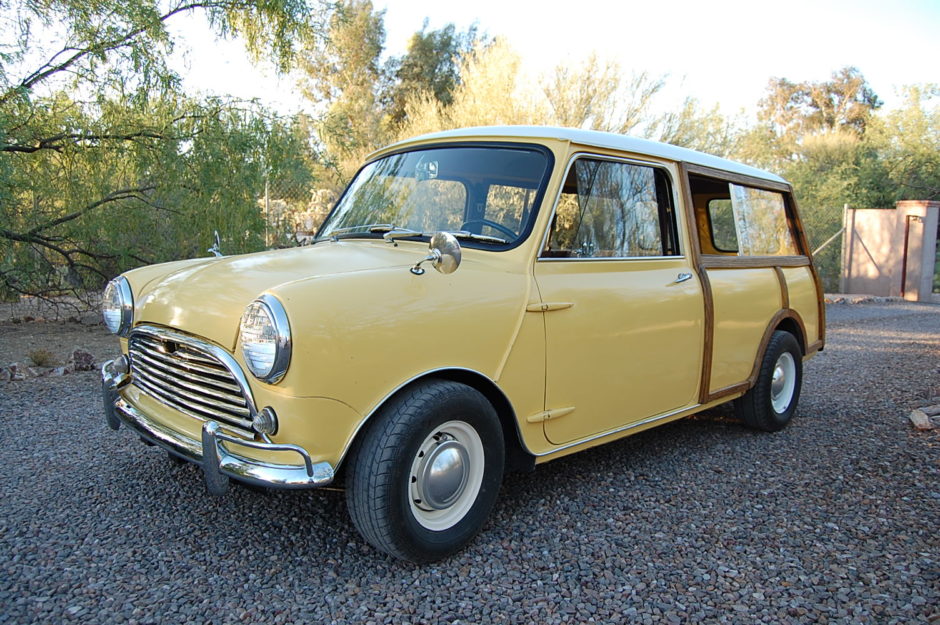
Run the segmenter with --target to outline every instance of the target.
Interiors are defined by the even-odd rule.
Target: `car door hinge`
[[[526,310],[529,312],[544,312],[561,310],[573,307],[574,304],[570,302],[545,302],[541,303],[535,303],[527,305]]]
[[[559,418],[567,415],[571,413],[575,410],[575,407],[568,407],[557,409],[544,411],[527,417],[526,420],[530,423],[537,423]]]

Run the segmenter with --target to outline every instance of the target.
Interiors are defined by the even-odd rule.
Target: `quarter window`
[[[709,177],[689,175],[689,183],[702,252],[707,255],[748,256],[792,256],[800,254],[788,214],[786,193],[733,183]]]
[[[740,255],[758,255],[781,256],[798,254],[787,220],[784,199],[782,193],[731,184],[729,184],[739,251]]]
[[[655,257],[677,254],[674,217],[667,175],[658,168],[621,162],[582,158],[577,160],[569,171],[556,210],[543,257],[578,258],[622,258]]]

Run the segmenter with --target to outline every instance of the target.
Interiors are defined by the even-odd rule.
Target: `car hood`
[[[128,274],[135,295],[135,324],[156,324],[176,328],[190,334],[201,336],[233,351],[237,339],[239,320],[246,306],[261,294],[284,284],[321,276],[413,265],[421,257],[418,246],[396,247],[375,241],[322,242],[313,246],[218,258],[168,263],[163,272],[154,273],[160,266],[147,267]]]

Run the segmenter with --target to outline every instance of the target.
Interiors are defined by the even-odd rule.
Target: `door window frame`
[[[576,152],[570,156],[556,194],[543,236],[536,254],[536,262],[570,262],[574,261],[591,262],[673,260],[686,258],[687,254],[682,241],[683,223],[685,219],[675,178],[665,164],[624,157],[619,157],[588,152]],[[671,204],[672,223],[667,225],[673,229],[672,236],[677,249],[675,255],[625,256],[601,257],[547,257],[543,255],[551,233],[552,227],[564,188],[564,184],[578,159],[585,159],[626,164],[652,168],[663,173],[669,187],[669,197]],[[661,237],[664,233],[663,224],[659,222]]]

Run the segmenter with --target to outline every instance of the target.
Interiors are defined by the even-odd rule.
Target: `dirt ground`
[[[17,323],[9,320],[5,320],[0,323],[0,368],[16,363],[29,367],[34,365],[29,356],[34,350],[45,349],[53,353],[60,364],[65,364],[70,354],[77,348],[91,353],[95,358],[96,364],[120,354],[118,339],[99,323],[81,323],[54,321],[21,321]]]

